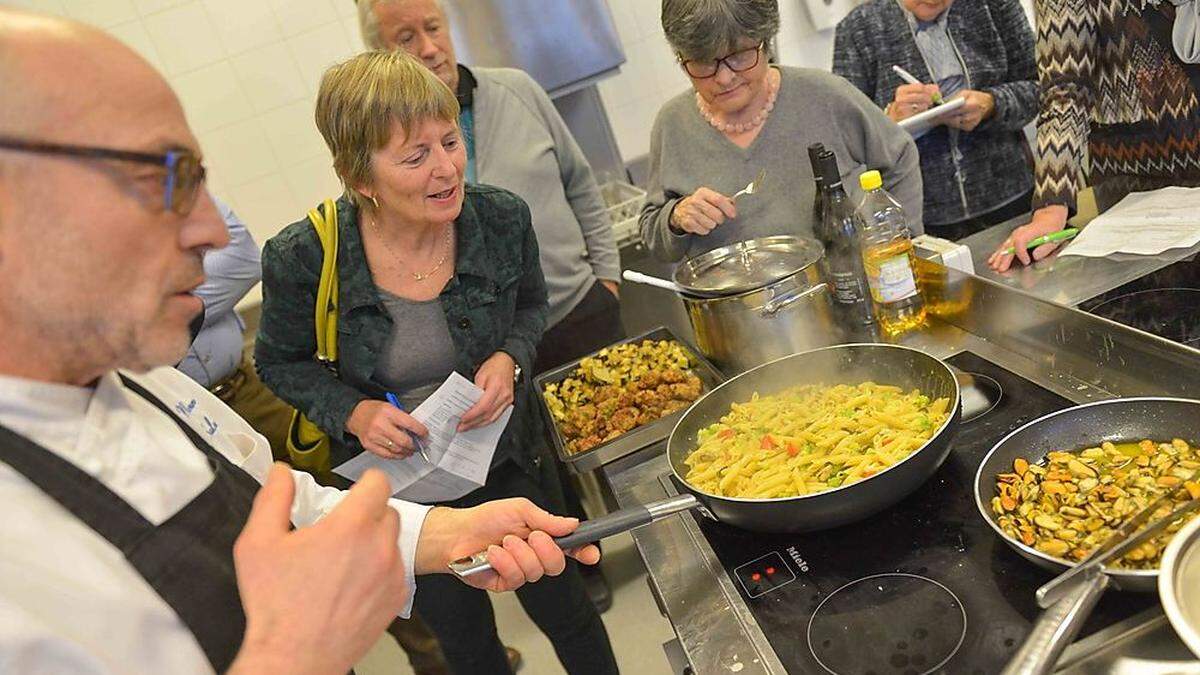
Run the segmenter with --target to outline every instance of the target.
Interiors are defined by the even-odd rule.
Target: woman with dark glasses
[[[663,0],[661,19],[665,35],[694,88],[668,101],[658,114],[651,136],[649,194],[641,216],[642,239],[660,259],[675,261],[742,240],[777,234],[812,235],[814,183],[806,152],[807,145],[820,142],[835,153],[848,187],[857,191],[857,175],[870,168],[882,171],[887,189],[904,204],[915,231],[920,232],[922,198],[919,162],[916,148],[907,133],[890,121],[872,102],[843,79],[815,70],[775,66],[768,63],[769,43],[779,29],[778,0]],[[754,179],[764,169],[766,180],[750,197],[730,198]]]

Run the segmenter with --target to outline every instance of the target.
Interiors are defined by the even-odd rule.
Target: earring
[[[380,209],[379,208],[379,204],[376,197],[374,195],[370,198],[372,203],[376,210]]]

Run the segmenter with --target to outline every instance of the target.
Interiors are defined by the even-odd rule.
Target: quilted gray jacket
[[[970,133],[961,133],[940,125],[917,140],[924,186],[924,221],[926,225],[948,224],[983,215],[1015,199],[1032,188],[1032,173],[1027,157],[1027,144],[1021,129],[1034,119],[1038,109],[1038,90],[1033,33],[1018,0],[956,0],[947,11],[947,29],[967,76],[967,88],[993,94],[996,113]],[[882,107],[893,101],[895,90],[903,83],[891,68],[897,64],[925,82],[932,82],[929,68],[917,46],[908,21],[897,0],[869,0],[849,13],[837,26],[833,69]]]

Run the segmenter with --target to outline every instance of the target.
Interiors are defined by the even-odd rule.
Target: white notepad
[[[935,126],[946,116],[962,108],[967,103],[964,98],[959,97],[946,101],[942,105],[933,107],[926,111],[905,119],[898,123],[905,130],[915,137],[919,136]]]

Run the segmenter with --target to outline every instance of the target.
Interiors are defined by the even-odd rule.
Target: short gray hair
[[[374,11],[376,5],[386,2],[401,2],[405,0],[355,0],[357,5],[361,36],[364,43],[369,50],[380,50],[388,48],[379,32],[378,18]],[[445,7],[441,0],[433,0],[434,4],[445,14]]]
[[[714,59],[734,50],[738,42],[745,39],[768,43],[778,32],[780,24],[778,0],[662,0],[661,23],[666,39],[681,58],[703,60]]]

